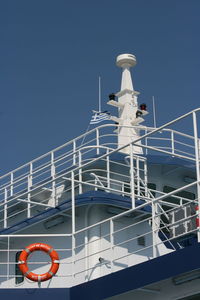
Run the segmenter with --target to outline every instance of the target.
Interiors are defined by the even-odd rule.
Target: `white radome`
[[[132,54],[122,54],[118,56],[117,55],[116,61],[116,65],[119,67],[132,67],[136,65],[137,61],[136,62],[136,57]]]

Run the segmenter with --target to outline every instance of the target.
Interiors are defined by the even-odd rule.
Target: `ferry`
[[[109,95],[107,104],[116,108],[116,115],[99,111],[95,112],[90,124],[95,124],[92,129],[39,157],[0,177],[0,298],[8,300],[12,299],[29,300],[35,299],[62,300],[128,300],[132,299],[153,300],[185,300],[200,299],[200,175],[200,147],[198,129],[200,107],[156,128],[145,126],[145,118],[148,113],[146,104],[139,102],[139,93],[134,89],[131,70],[136,64],[136,57],[131,54],[122,54],[116,57],[116,65],[122,70],[121,89]]]

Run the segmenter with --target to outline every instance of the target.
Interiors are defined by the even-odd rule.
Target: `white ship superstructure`
[[[199,262],[194,263],[195,256],[200,247],[200,229],[199,224],[200,188],[199,147],[198,127],[199,109],[194,110],[158,128],[148,127],[142,124],[147,113],[145,104],[138,105],[138,92],[134,90],[131,75],[131,69],[136,63],[136,57],[131,54],[122,54],[117,57],[116,65],[122,68],[122,77],[121,90],[115,94],[111,94],[108,103],[118,109],[118,115],[110,118],[116,123],[101,125],[5,175],[0,178],[0,295],[6,295],[12,299],[12,290],[21,295],[21,299],[25,299],[28,290],[33,291],[39,296],[47,294],[50,299],[59,294],[61,299],[78,299],[77,293],[81,293],[80,299],[133,299],[133,297],[145,299],[194,299],[185,297],[199,293]],[[19,265],[25,263],[19,259],[21,252],[33,243],[50,245],[59,255],[59,269],[50,279],[45,281],[33,281],[20,271]],[[39,251],[29,254],[28,261],[29,271],[38,274],[47,273],[52,263],[49,257],[52,250],[46,253]],[[190,124],[192,134],[184,129],[186,124]]]

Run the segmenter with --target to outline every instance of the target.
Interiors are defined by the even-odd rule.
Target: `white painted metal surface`
[[[118,98],[118,102],[113,101],[109,101],[108,104],[115,106],[119,106],[118,107],[119,116],[117,120],[115,116],[113,119],[115,122],[115,120],[121,125],[118,129],[118,145],[119,147],[127,144],[140,137],[140,131],[138,125],[144,120],[138,115],[137,117],[138,110],[138,106],[137,97],[139,93],[134,90],[130,70],[130,68],[136,65],[136,57],[131,54],[122,54],[117,57],[116,62],[117,66],[122,68],[122,72],[121,89],[116,95]],[[139,142],[135,144],[134,143],[132,151],[135,153],[142,154],[144,149],[135,145],[141,143]],[[125,154],[126,153],[130,154],[130,150],[128,146],[122,150]],[[131,126],[136,125],[135,128]]]

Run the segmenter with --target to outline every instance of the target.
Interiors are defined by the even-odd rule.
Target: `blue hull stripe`
[[[159,281],[179,275],[183,273],[191,271],[200,268],[200,259],[198,259],[200,252],[200,244],[185,248],[174,252],[128,268],[100,278],[71,288],[71,299],[75,300],[79,299],[78,295],[81,295],[81,299],[88,300],[102,300],[112,296],[121,294]]]
[[[200,244],[188,247],[174,252],[128,268],[86,283],[75,286],[69,289],[65,288],[42,289],[0,289],[0,298],[8,300],[15,300],[16,298],[22,300],[36,300],[38,297],[50,300],[56,300],[59,296],[59,300],[101,300],[133,290],[147,285],[191,271],[196,269],[200,269],[200,259],[198,259],[200,251]]]

